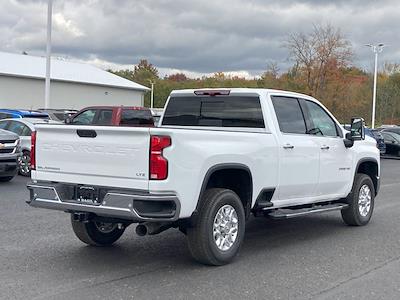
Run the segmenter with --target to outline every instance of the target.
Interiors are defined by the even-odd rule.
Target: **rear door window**
[[[302,134],[306,134],[306,125],[304,117],[299,103],[297,98],[278,96],[272,96],[272,101],[278,121],[281,132],[285,133]]]
[[[32,131],[28,126],[24,125],[21,135],[22,136],[31,136]]]
[[[154,121],[151,113],[149,110],[139,109],[123,109],[122,111],[120,125],[123,126],[143,126],[147,125],[152,126],[154,125]]]
[[[113,110],[109,109],[102,109],[98,111],[98,114],[96,120],[92,123],[95,125],[112,125],[112,122]]]
[[[217,96],[213,97],[205,96],[184,96],[182,97],[171,97],[167,107],[163,118],[162,125],[187,126],[231,127],[260,128],[265,128],[259,96]]]

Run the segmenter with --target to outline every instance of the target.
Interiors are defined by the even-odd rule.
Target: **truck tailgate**
[[[144,190],[148,190],[149,148],[150,133],[148,128],[135,128],[91,126],[55,125],[41,125],[37,127],[36,152],[36,171],[32,171],[32,179],[49,181],[77,183],[101,186],[109,186]]]

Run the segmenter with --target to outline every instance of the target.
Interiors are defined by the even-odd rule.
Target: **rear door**
[[[277,96],[272,96],[272,102],[275,110],[280,132],[278,132],[279,140],[280,172],[279,177],[278,194],[279,200],[284,200],[298,198],[306,198],[315,196],[318,182],[319,172],[319,147],[318,143],[308,137],[306,130],[306,126],[302,111],[297,98]]]
[[[149,148],[149,129],[143,128],[125,128],[108,126],[40,125],[37,128],[36,163],[37,167],[32,177],[37,180],[44,180],[85,184],[103,186],[111,186],[144,190],[148,190]]]

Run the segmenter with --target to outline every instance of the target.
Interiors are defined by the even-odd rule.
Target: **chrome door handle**
[[[330,147],[326,145],[322,145],[324,146],[321,146],[321,150],[329,150],[330,148]]]
[[[294,146],[289,144],[287,144],[282,147],[285,149],[294,149]]]

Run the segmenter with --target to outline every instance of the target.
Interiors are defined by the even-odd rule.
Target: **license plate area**
[[[90,186],[79,186],[78,188],[77,186],[76,196],[77,194],[76,200],[78,203],[90,205],[100,205],[99,196],[99,191],[97,188]]]

